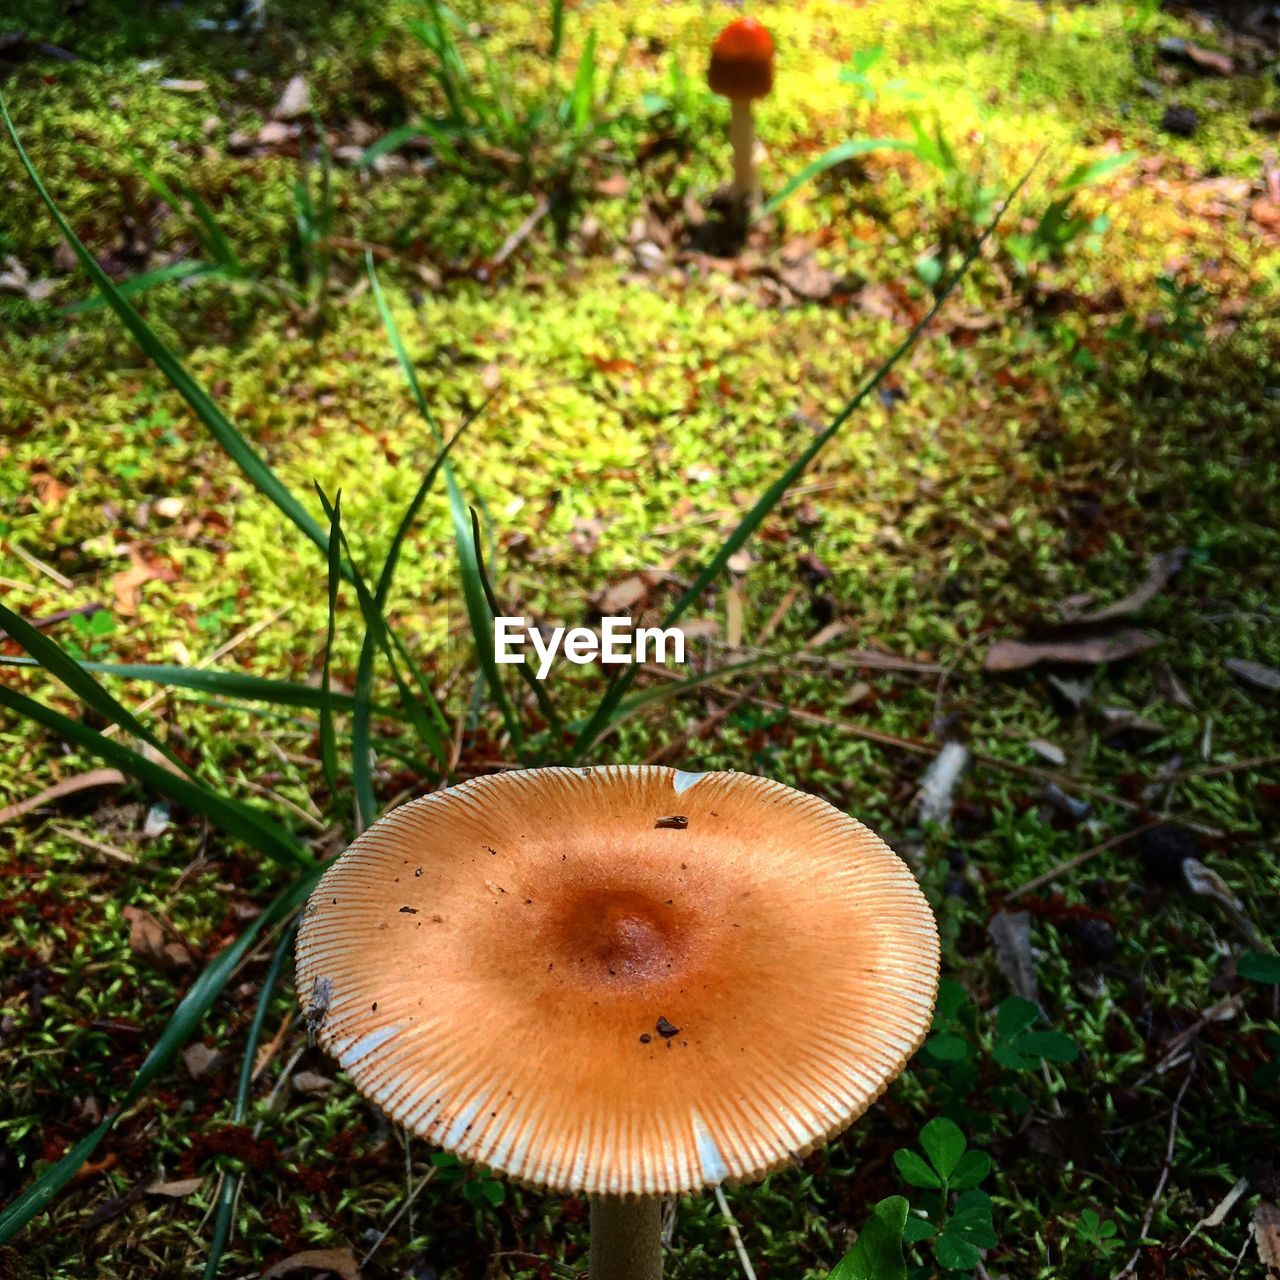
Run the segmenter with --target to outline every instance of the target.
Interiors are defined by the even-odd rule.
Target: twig
[[[1167,824],[1171,820],[1160,816],[1139,826],[1114,835],[1089,849],[1064,861],[1047,871],[1033,878],[1005,896],[1005,901],[1010,902],[1026,893],[1044,886],[1060,876],[1075,869],[1096,857],[1154,828]]]
[[[1172,1165],[1180,1117],[1181,1105],[1195,1072],[1194,1059],[1184,1078],[1174,1102],[1171,1114],[1167,1146],[1160,1178],[1149,1202],[1138,1234],[1139,1240],[1146,1237],[1155,1213],[1157,1205],[1167,1184]],[[1126,1265],[1114,1279],[1119,1280],[1134,1273],[1144,1247],[1140,1244]]]
[[[99,768],[78,774],[50,786],[33,796],[0,809],[0,826],[5,824],[51,801],[86,790],[106,786],[116,786],[124,784],[126,779],[122,772],[113,768]]]
[[[55,822],[51,829],[71,841],[111,859],[132,866],[136,861],[133,856],[113,846],[86,836],[72,828]]]
[[[433,1165],[420,1180],[418,1184],[405,1199],[386,1227],[377,1238],[359,1264],[360,1269],[366,1267],[391,1231],[411,1206],[419,1194],[432,1179],[437,1171]]]
[[[714,1194],[722,1216],[726,1219],[735,1250],[744,1274],[748,1280],[756,1280],[756,1276],[736,1222],[721,1185],[717,1184],[714,1189]]]
[[[549,201],[543,196],[530,213],[507,238],[490,261],[491,268],[496,269],[502,266],[529,236],[549,210]]]
[[[47,576],[65,590],[74,590],[74,583],[51,566],[31,553],[14,541],[9,541],[8,548],[31,568]]]
[[[37,619],[28,619],[30,625],[39,630],[47,628],[72,617],[94,614],[107,608],[100,602],[94,602],[85,605],[64,609]],[[8,638],[8,632],[0,628],[0,639]]]

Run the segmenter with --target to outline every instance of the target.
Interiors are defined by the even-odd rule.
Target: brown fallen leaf
[[[647,600],[652,585],[645,574],[633,574],[609,585],[590,596],[590,603],[604,616],[619,616],[630,613],[634,608]]]
[[[1186,548],[1176,547],[1151,557],[1143,582],[1128,595],[1108,606],[1070,618],[1071,623],[1079,625],[1093,625],[1128,618],[1137,614],[1160,593],[1186,562]]]
[[[1165,57],[1187,62],[1194,66],[1221,76],[1233,75],[1234,65],[1230,56],[1224,53],[1209,49],[1179,37],[1168,37],[1160,42],[1160,51]]]
[[[125,776],[118,769],[102,768],[88,771],[71,777],[42,790],[38,794],[0,809],[0,826],[57,799],[85,790],[105,786],[121,785],[126,781]]]
[[[330,1078],[315,1072],[299,1071],[294,1074],[291,1079],[292,1086],[297,1092],[305,1095],[324,1093],[334,1087],[334,1081]]]
[[[1280,1277],[1280,1208],[1266,1200],[1260,1200],[1254,1211],[1253,1229],[1259,1257],[1269,1276]]]
[[[1225,667],[1240,680],[1256,688],[1269,692],[1280,692],[1280,671],[1250,660],[1232,658],[1225,661]]]
[[[146,1194],[165,1196],[171,1198],[183,1198],[199,1191],[203,1184],[204,1179],[200,1177],[185,1179],[154,1182],[146,1187]]]
[[[113,576],[113,588],[117,613],[123,616],[133,616],[137,614],[141,587],[148,582],[159,581],[168,583],[176,580],[177,573],[170,565],[154,560],[149,560],[136,545],[129,548],[130,568]]]
[[[1083,665],[1097,665],[1118,661],[1146,651],[1160,643],[1160,638],[1133,628],[1102,634],[1085,634],[1042,640],[1004,640],[996,642],[987,651],[984,666],[987,671],[1003,672],[1026,669],[1043,662]]]
[[[1011,912],[1002,909],[989,921],[988,932],[995,948],[997,968],[1006,979],[1015,994],[1033,1002],[1038,1002],[1039,995],[1030,937],[1031,915],[1028,911]]]
[[[262,1280],[281,1280],[298,1272],[307,1272],[337,1275],[342,1280],[360,1280],[360,1272],[353,1250],[345,1248],[307,1250],[294,1254],[272,1266],[263,1273]]]
[[[310,110],[310,95],[308,82],[302,74],[295,74],[288,82],[272,112],[273,119],[280,121],[294,121],[307,116]]]
[[[827,299],[835,290],[838,278],[833,272],[819,265],[811,254],[789,258],[784,254],[782,262],[770,270],[770,274],[793,293],[806,300],[821,301]]]
[[[165,936],[163,928],[160,923],[152,914],[141,908],[133,906],[125,906],[121,912],[130,927],[129,945],[133,954],[154,961],[165,961]]]
[[[216,1050],[198,1041],[185,1047],[182,1051],[183,1060],[191,1077],[198,1080],[209,1074],[220,1063],[222,1055]]]

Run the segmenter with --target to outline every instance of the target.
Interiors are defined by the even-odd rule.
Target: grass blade
[[[195,773],[130,712],[99,684],[83,667],[53,640],[13,611],[0,603],[0,622],[9,635],[46,671],[60,681],[85,703],[107,719],[151,747],[191,778],[195,778]]]
[[[966,274],[1000,221],[1003,213],[1019,194],[1039,163],[1039,157],[1012,189],[1001,207],[971,246],[952,278],[938,291],[931,306],[876,371],[869,377],[829,424],[767,488],[669,611],[661,624],[664,628],[673,625],[724,569],[732,556],[739,550],[827,444],[905,356]],[[610,721],[639,670],[634,664],[609,686],[574,745],[570,763],[580,761]]]
[[[853,139],[840,144],[828,150],[808,164],[757,210],[754,216],[756,220],[770,216],[793,194],[821,173],[857,156],[880,150],[897,150],[913,153],[917,151],[916,143],[901,139]]]
[[[296,925],[284,931],[265,975],[248,1032],[232,1115],[232,1124],[242,1124],[246,1112],[253,1079],[256,1053],[270,1000],[276,986],[295,933]],[[223,1252],[230,1235],[232,1212],[241,1175],[227,1175],[224,1179],[203,1280],[212,1280],[216,1276]]]
[[[564,14],[565,4],[564,0],[551,0],[550,11],[550,42],[548,52],[549,60],[553,63],[558,59],[562,46],[564,30]]]
[[[275,680],[250,674],[164,664],[117,664],[101,662],[81,662],[80,667],[86,671],[154,684],[167,688],[186,689],[225,698],[273,704],[279,707],[294,707],[321,710],[323,706],[322,690],[309,685]],[[334,713],[350,714],[354,708],[354,699],[349,695],[331,692],[330,700]],[[0,656],[0,665],[45,669],[33,658]],[[403,721],[407,719],[406,713],[395,707],[377,704],[373,710],[378,717]]]
[[[114,766],[193,811],[202,814],[223,831],[241,839],[279,863],[296,866],[308,866],[313,860],[309,851],[292,834],[255,808],[220,794],[199,783],[160,764],[33,699],[0,684],[0,705],[48,728],[68,742]]]
[[[202,278],[215,278],[222,274],[222,269],[216,265],[184,259],[131,277],[116,287],[123,298],[132,298],[153,287],[176,280],[184,282]],[[105,299],[99,294],[59,309],[58,315],[67,317],[100,310],[107,305]]]
[[[518,672],[531,690],[554,739],[557,743],[562,739],[563,725],[548,694],[543,681],[537,679],[527,663],[521,662],[518,666]],[[480,525],[478,515],[473,507],[471,511],[473,542],[477,549],[477,565],[483,591],[492,617],[497,619],[502,613],[488,575],[483,555],[480,551]]]
[[[48,193],[20,141],[3,99],[0,95],[0,112],[23,167],[83,268],[146,355],[158,367],[252,484],[276,505],[283,514],[321,550],[328,551],[325,531],[238,431],[174,353],[170,351],[84,247]]]
[[[523,752],[522,730],[501,682],[494,657],[494,639],[491,614],[480,583],[478,542],[473,539],[470,523],[470,510],[465,502],[452,467],[447,461],[443,467],[461,574],[464,598],[478,661],[492,696],[499,709],[517,755]],[[367,266],[373,293],[390,342],[415,403],[438,440],[440,430],[423,393],[397,325],[383,294],[373,262],[369,256]]]
[[[328,617],[321,686],[320,731],[320,750],[322,766],[331,795],[336,799],[339,793],[337,748],[334,724],[331,682],[331,660],[335,636],[338,591],[341,578],[340,510],[341,490],[335,496],[333,516],[330,523],[328,557]]]
[[[0,1214],[0,1245],[8,1242],[65,1187],[110,1132],[122,1113],[145,1091],[194,1032],[260,934],[299,909],[325,868],[316,865],[273,901],[235,942],[220,952],[188,989],[115,1110],[31,1185]]]

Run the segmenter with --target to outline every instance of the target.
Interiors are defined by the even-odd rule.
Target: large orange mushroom
[[[874,833],[827,803],[767,779],[734,773],[689,773],[655,766],[530,770],[481,778],[404,805],[370,828],[328,869],[307,906],[297,942],[297,989],[311,1029],[356,1085],[390,1117],[446,1150],[535,1186],[591,1197],[591,1280],[653,1280],[661,1275],[660,1198],[761,1176],[822,1144],[867,1109],[899,1073],[927,1033],[937,984],[938,940],[932,913],[910,870]]]
[[[713,44],[708,73],[708,85],[714,93],[729,98],[731,103],[730,135],[733,154],[734,176],[731,194],[744,201],[754,201],[759,190],[756,156],[756,141],[752,102],[769,94],[772,88],[774,72],[774,43],[767,29],[754,18],[742,17],[731,22],[720,32]]]

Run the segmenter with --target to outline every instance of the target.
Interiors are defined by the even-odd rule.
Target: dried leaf
[[[1253,1227],[1259,1258],[1269,1275],[1280,1276],[1280,1209],[1268,1201],[1260,1200],[1255,1209]]]
[[[201,1042],[196,1042],[182,1049],[182,1056],[188,1071],[193,1079],[201,1079],[215,1069],[221,1060],[222,1054]]]
[[[1027,911],[1013,912],[1002,910],[993,917],[988,926],[988,932],[995,947],[997,967],[1010,984],[1014,994],[1038,1003],[1038,986],[1032,954],[1030,933],[1031,913]]]
[[[308,82],[304,76],[297,74],[290,79],[272,113],[274,119],[282,121],[294,121],[307,115],[310,110],[310,98]]]
[[[1037,738],[1029,741],[1027,745],[1039,756],[1053,766],[1060,768],[1066,764],[1066,754],[1060,747],[1046,740]]]
[[[637,574],[629,576],[607,586],[590,597],[591,603],[604,616],[619,616],[630,613],[634,608],[647,600],[651,587],[650,580],[644,575]]]
[[[1161,40],[1159,46],[1161,54],[1168,59],[1184,62],[1221,76],[1229,76],[1233,74],[1234,66],[1231,58],[1226,53],[1208,49],[1178,36],[1170,36]]]
[[[318,1073],[306,1071],[301,1071],[294,1074],[291,1079],[291,1084],[295,1091],[302,1094],[318,1094],[323,1093],[334,1087],[335,1082],[331,1079]]]
[[[1000,672],[1026,669],[1043,662],[1096,665],[1118,661],[1149,650],[1160,642],[1158,637],[1133,628],[1127,628],[1103,634],[1088,634],[1044,640],[1005,640],[996,642],[988,649],[984,664],[986,670]]]
[[[823,301],[832,295],[839,279],[834,273],[818,264],[812,255],[807,255],[790,261],[785,260],[772,271],[774,278],[799,297],[814,301]]]
[[[200,1177],[153,1183],[147,1186],[146,1190],[147,1194],[158,1195],[173,1198],[183,1198],[199,1191],[203,1184],[204,1179]]]
[[[36,795],[0,809],[0,826],[47,803],[84,790],[105,786],[121,785],[126,781],[122,772],[112,768],[102,768],[88,771],[64,780],[43,790]]]
[[[176,571],[169,565],[156,561],[148,560],[137,547],[133,545],[129,550],[131,564],[130,568],[113,576],[116,612],[122,616],[131,617],[137,614],[141,586],[151,581],[172,582],[177,578]]]
[[[1228,670],[1239,679],[1255,687],[1268,692],[1280,692],[1280,671],[1262,664],[1242,659],[1226,659],[1225,665]]]
[[[295,1254],[274,1265],[263,1273],[262,1280],[281,1280],[297,1272],[330,1273],[344,1280],[360,1280],[360,1273],[353,1250],[346,1248],[306,1250]]]
[[[1132,617],[1138,613],[1159,594],[1185,563],[1187,554],[1185,548],[1177,547],[1155,555],[1149,562],[1146,575],[1142,583],[1122,599],[1091,613],[1087,613],[1070,619],[1074,624],[1091,625]]]
[[[144,909],[133,906],[125,906],[121,912],[130,927],[129,945],[133,954],[154,961],[161,961],[165,959],[165,936],[163,928],[157,919]]]
[[[1183,878],[1190,891],[1200,896],[1207,897],[1221,905],[1240,933],[1253,945],[1262,945],[1262,937],[1248,914],[1243,903],[1215,870],[1193,857],[1187,857],[1182,864]]]
[[[945,743],[939,753],[931,763],[922,778],[917,796],[917,808],[920,822],[925,825],[947,826],[950,822],[955,787],[968,762],[970,753],[966,746],[954,740]]]

